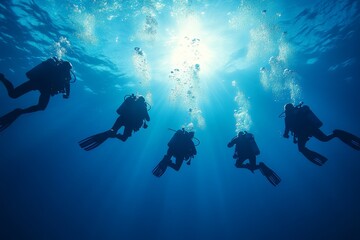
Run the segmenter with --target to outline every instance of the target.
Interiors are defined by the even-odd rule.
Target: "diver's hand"
[[[284,133],[283,136],[285,138],[289,138],[289,135]]]

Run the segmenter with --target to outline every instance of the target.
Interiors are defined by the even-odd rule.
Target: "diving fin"
[[[305,157],[313,163],[319,166],[322,166],[328,159],[320,154],[316,152],[309,150],[302,152]]]
[[[21,114],[21,109],[19,108],[16,109],[6,114],[0,118],[0,132],[4,130],[10,126]]]
[[[170,159],[167,158],[167,155],[165,155],[163,159],[158,163],[152,171],[153,175],[157,177],[161,177],[165,172],[168,166],[168,164],[170,160]]]
[[[79,142],[80,147],[87,151],[91,150],[97,147],[103,143],[105,141],[112,136],[113,132],[110,130],[88,137],[80,141]]]
[[[360,138],[348,132],[342,130],[338,130],[338,129],[333,131],[334,135],[338,138],[343,142],[353,148],[357,150],[360,150]]]
[[[256,168],[252,167],[249,163],[244,164],[242,163],[238,164],[236,161],[235,166],[238,168],[242,168],[250,170],[253,174],[255,169],[256,170],[258,168],[254,167]]]
[[[259,168],[263,176],[264,175],[272,185],[276,186],[281,182],[281,178],[272,170],[268,167],[262,162],[259,163]]]

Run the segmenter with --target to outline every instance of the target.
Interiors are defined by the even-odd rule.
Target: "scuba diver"
[[[146,121],[150,121],[147,108],[148,104],[143,96],[136,96],[133,94],[125,96],[124,101],[116,111],[119,115],[119,116],[110,130],[94,135],[84,139],[79,142],[80,147],[87,151],[91,150],[97,147],[109,138],[117,138],[120,140],[125,142],[132,134],[133,130],[136,133],[142,126],[145,130],[148,126]],[[117,133],[121,127],[125,127],[124,128],[123,134]]]
[[[277,186],[281,181],[280,177],[272,170],[268,167],[262,162],[256,165],[256,156],[260,154],[260,151],[255,141],[253,134],[249,133],[245,131],[240,131],[237,136],[236,136],[226,145],[230,148],[235,145],[235,152],[233,157],[236,161],[235,166],[238,168],[244,168],[248,169],[252,172],[259,169],[261,173],[265,176],[272,185]],[[243,164],[248,159],[250,163]]]
[[[163,158],[153,170],[152,172],[155,177],[161,177],[165,172],[168,166],[177,171],[179,170],[183,162],[187,160],[187,165],[190,165],[192,159],[197,153],[195,145],[192,140],[194,137],[194,132],[188,132],[183,129],[176,131],[172,138],[168,143],[168,150],[166,154]],[[174,156],[176,160],[175,163],[170,159]]]
[[[52,57],[41,63],[26,73],[29,80],[15,88],[9,80],[5,78],[4,74],[0,73],[0,82],[2,82],[7,90],[8,94],[11,98],[17,98],[31,91],[35,91],[36,90],[40,92],[39,100],[37,104],[24,109],[18,108],[8,113],[0,118],[0,131],[2,131],[8,127],[22,114],[45,110],[51,97],[62,92],[64,99],[68,99],[70,95],[70,89],[71,73],[74,77],[72,82],[76,82],[76,75],[71,71],[72,67],[71,62]]]
[[[327,158],[316,152],[312,151],[305,146],[308,140],[313,136],[317,139],[323,142],[327,142],[334,138],[338,138],[346,144],[355,149],[360,151],[360,138],[352,134],[345,131],[336,129],[332,134],[328,135],[324,134],[320,129],[323,124],[316,115],[312,112],[310,108],[301,102],[299,105],[295,106],[291,103],[286,104],[284,107],[284,112],[278,117],[282,117],[285,113],[285,128],[283,136],[285,138],[289,138],[289,132],[291,132],[293,136],[293,142],[298,144],[298,150],[309,160],[315,164],[321,166],[327,161]]]

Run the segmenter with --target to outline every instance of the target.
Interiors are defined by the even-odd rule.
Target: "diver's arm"
[[[115,135],[119,129],[123,126],[124,126],[124,120],[122,116],[119,116],[116,120],[111,129],[111,130],[115,132]]]
[[[237,137],[234,138],[229,142],[227,146],[230,148],[233,147],[237,140]]]

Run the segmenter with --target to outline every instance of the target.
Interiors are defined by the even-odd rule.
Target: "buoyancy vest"
[[[321,120],[316,116],[310,108],[310,107],[306,105],[294,109],[287,118],[288,118],[288,123],[290,131],[291,131],[296,134],[301,131],[315,129],[320,128],[323,124]]]
[[[71,77],[70,73],[70,69],[66,70],[63,65],[64,61],[59,59],[55,58],[50,58],[44,61],[33,68],[26,73],[26,75],[29,79],[38,83],[40,88],[50,88],[51,96],[59,93],[64,93],[67,84],[69,84]]]
[[[256,142],[255,141],[253,134],[245,132],[245,134],[238,136],[237,139],[235,150],[239,156],[244,156],[255,155],[255,156],[260,154],[260,151]]]

